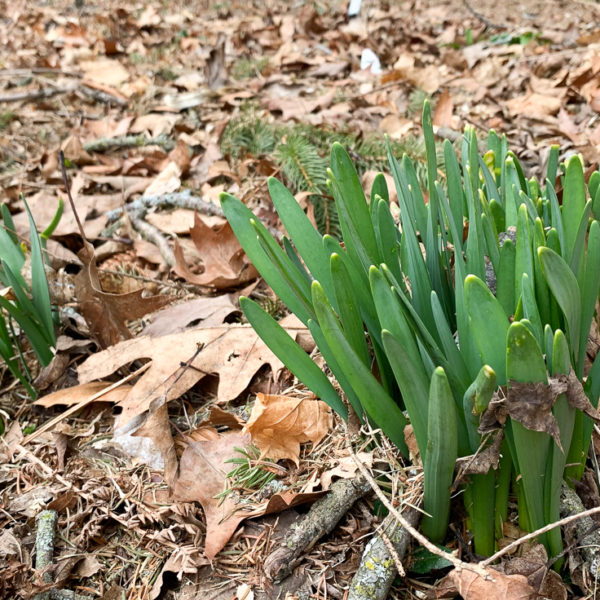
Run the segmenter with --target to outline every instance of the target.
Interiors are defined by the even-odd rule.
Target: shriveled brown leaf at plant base
[[[314,398],[294,398],[277,395],[267,395],[259,393],[253,408],[252,414],[243,431],[251,434],[252,440],[261,451],[261,456],[268,456],[271,460],[290,459],[299,465],[300,444],[311,441],[315,447],[325,436],[333,424],[333,416],[331,408],[323,402]]]
[[[137,360],[152,359],[152,365],[135,384],[128,395],[119,403],[123,410],[122,425],[148,410],[153,401],[163,399],[167,401],[177,398],[208,374],[219,374],[217,401],[223,403],[235,398],[244,391],[257,371],[265,364],[270,364],[272,373],[276,376],[283,367],[283,363],[271,352],[249,325],[230,325],[221,327],[199,328],[161,337],[146,336],[122,342],[89,357],[78,369],[80,383],[84,383],[109,376],[119,368]],[[181,364],[191,360],[199,345],[203,347],[191,365],[182,372]],[[290,329],[289,333],[295,338],[301,329]]]

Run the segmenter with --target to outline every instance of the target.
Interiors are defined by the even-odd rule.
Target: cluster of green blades
[[[35,224],[27,203],[23,199],[29,220],[30,236],[31,285],[26,281],[21,272],[27,258],[26,250],[17,237],[13,220],[7,206],[3,204],[0,208],[0,283],[11,290],[12,299],[0,295],[0,355],[13,375],[24,385],[31,397],[37,396],[32,386],[26,362],[22,352],[17,329],[24,333],[42,366],[46,366],[52,360],[56,343],[53,315],[45,269],[44,253],[45,243],[56,227],[62,215],[63,204],[61,200],[52,222],[42,234],[38,234]]]
[[[305,323],[354,411],[378,427],[407,455],[404,428],[410,421],[424,466],[424,532],[437,543],[443,541],[449,520],[450,496],[457,457],[472,455],[487,441],[478,431],[481,417],[493,396],[516,393],[519,383],[548,383],[548,377],[575,373],[593,406],[597,405],[600,388],[600,358],[584,375],[586,344],[600,287],[600,173],[593,173],[586,189],[581,158],[571,156],[562,167],[563,200],[560,205],[554,187],[558,169],[558,148],[552,147],[545,184],[526,179],[515,155],[508,150],[506,140],[490,131],[487,154],[480,156],[474,130],[466,129],[459,158],[450,142],[444,142],[444,172],[439,174],[429,104],[422,113],[428,166],[428,198],[424,197],[412,162],[406,155],[399,161],[388,151],[399,204],[399,224],[394,220],[384,175],[375,178],[368,203],[350,157],[338,143],[332,147],[328,184],[339,216],[342,239],[319,235],[286,187],[273,178],[268,181],[272,200],[288,235],[281,247],[247,207],[233,196],[222,194],[222,208],[245,251],[277,296]],[[518,495],[520,525],[531,531],[557,519],[560,487],[568,463],[567,476],[581,475],[591,436],[592,420],[571,406],[563,393],[551,407],[560,431],[561,449],[548,433],[527,428],[515,418],[507,417],[498,468],[474,475],[462,485],[477,554],[492,554],[507,512],[509,493]],[[252,326],[292,373],[345,419],[348,409],[326,376],[273,318],[252,301],[242,297],[241,305]],[[554,556],[563,548],[559,530],[540,539]]]

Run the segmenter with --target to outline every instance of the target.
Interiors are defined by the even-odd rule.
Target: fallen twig
[[[121,106],[127,106],[127,101],[106,91],[95,89],[78,82],[66,86],[60,87],[48,87],[8,94],[0,94],[0,102],[5,103],[24,101],[31,101],[47,99],[57,95],[75,92],[79,92],[97,101],[108,104],[113,104]],[[130,136],[134,138],[139,136]]]
[[[176,263],[174,254],[166,238],[157,228],[143,220],[144,219],[132,212],[129,215],[131,223],[135,230],[143,236],[146,239],[157,246],[161,255],[169,267],[173,267]]]
[[[354,576],[349,591],[348,600],[385,600],[398,572],[403,577],[404,573],[401,562],[410,541],[410,534],[407,529],[398,523],[394,515],[389,514],[384,520],[378,533],[369,542],[365,548],[360,566]],[[418,524],[421,513],[414,508],[409,508],[406,512],[406,520],[415,528]]]
[[[448,553],[441,550],[432,543],[411,524],[392,504],[379,487],[365,466],[355,453],[352,447],[346,425],[346,445],[360,471],[369,483],[376,494],[389,511],[408,532],[423,546],[432,553],[448,561],[458,570],[465,569],[473,572],[486,580],[493,576],[493,572],[489,571],[491,564],[507,553],[512,551],[521,544],[557,527],[600,513],[600,506],[576,514],[572,514],[566,517],[521,537],[486,559],[477,563],[467,563],[458,559],[454,553]]]
[[[75,90],[76,86],[72,85],[67,87],[53,87],[14,93],[12,94],[0,94],[0,103],[8,103],[13,102],[38,100],[50,98],[57,95],[71,92]]]
[[[100,391],[72,406],[61,414],[47,422],[32,433],[24,438],[21,443],[22,446],[32,441],[48,430],[53,428],[55,425],[112,390],[129,381],[146,370],[152,365],[150,361],[140,368]]]
[[[265,559],[264,566],[264,571],[268,578],[276,582],[281,581],[290,574],[294,566],[294,561],[304,552],[310,549],[320,538],[333,530],[339,521],[355,502],[370,490],[370,485],[361,477],[353,479],[342,479],[335,482],[332,486],[328,494],[313,504],[309,512],[297,523],[290,528],[280,546]]]
[[[0,69],[0,77],[26,77],[36,75],[43,75],[47,74],[52,75],[54,74],[59,75],[81,78],[82,74],[78,72],[65,71],[65,70],[47,67],[33,67],[31,68],[16,68]]]
[[[52,576],[48,569],[53,560],[55,531],[58,517],[56,510],[42,510],[35,518],[37,528],[36,539],[36,570],[42,572],[42,580],[46,583],[52,583]]]
[[[463,0],[465,6],[469,12],[485,25],[488,29],[504,29],[505,25],[496,24],[492,22],[483,15],[474,9],[470,4],[468,0]]]
[[[512,551],[521,544],[553,529],[577,521],[583,520],[584,524],[582,526],[584,530],[589,528],[589,523],[584,520],[594,514],[600,513],[600,507],[594,507],[594,508],[566,516],[558,521],[549,524],[535,531],[525,535],[519,538],[496,553],[487,559],[483,560],[479,564],[484,567],[492,563],[505,554]],[[576,506],[583,507],[580,501],[573,504]],[[598,563],[595,567],[597,573],[598,567]],[[596,551],[596,560],[598,554]],[[574,491],[572,495],[576,495]]]
[[[100,234],[109,235],[122,224],[121,219],[124,213],[128,214],[133,225],[144,237],[158,246],[165,261],[172,267],[175,263],[174,257],[166,240],[159,230],[148,224],[143,219],[148,211],[156,207],[183,208],[193,210],[200,213],[224,218],[224,214],[220,207],[191,194],[190,189],[158,196],[142,197],[122,207],[107,212],[108,223],[114,222],[105,228]],[[263,223],[276,240],[281,240],[283,236],[282,231]]]
[[[50,568],[53,563],[54,548],[58,513],[54,510],[42,510],[35,518],[37,528],[36,537],[36,560],[35,567],[37,571],[41,573],[41,577],[44,584],[51,585],[53,582],[53,576]],[[92,600],[89,596],[80,595],[68,590],[52,589],[40,593],[35,596],[33,600]]]
[[[185,208],[213,216],[225,217],[220,207],[191,194],[191,190],[187,189],[180,192],[170,193],[157,196],[149,196],[140,198],[128,204],[124,207],[120,207],[108,212],[107,215],[109,222],[116,220],[123,215],[125,211],[134,213],[143,218],[148,211],[154,208],[163,207],[176,208]]]
[[[85,85],[81,85],[76,89],[86,96],[93,99],[93,100],[107,104],[117,105],[123,107],[128,106],[128,101],[124,98],[114,94],[119,92],[110,93],[110,91],[99,89]]]
[[[110,150],[117,149],[139,147],[153,145],[159,146],[169,153],[175,146],[175,142],[164,134],[159,135],[155,137],[148,137],[141,134],[139,135],[127,135],[110,138],[100,138],[84,144],[84,150],[87,152],[106,152]],[[96,89],[92,91],[98,92]]]

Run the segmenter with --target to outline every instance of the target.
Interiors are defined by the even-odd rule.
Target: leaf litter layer
[[[227,535],[207,536],[207,520],[198,503],[214,504],[206,486],[189,498],[198,476],[182,489],[188,458],[198,446],[223,487],[230,464],[210,447],[225,447],[235,458],[240,435],[237,420],[207,409],[222,400],[221,408],[246,419],[257,392],[283,393],[290,379],[275,377],[282,366],[261,354],[245,327],[233,323],[237,291],[252,280],[250,268],[225,232],[216,199],[222,190],[241,196],[265,224],[280,227],[266,192],[265,177],[273,174],[291,185],[300,203],[324,232],[335,228],[319,168],[332,141],[340,141],[368,171],[384,167],[375,141],[387,133],[398,147],[418,158],[419,114],[423,98],[430,97],[436,106],[434,122],[447,137],[468,123],[505,132],[531,176],[543,172],[544,149],[557,142],[563,152],[582,152],[588,164],[597,164],[599,84],[593,2],[541,8],[535,3],[478,4],[413,2],[364,6],[358,19],[347,20],[343,5],[247,7],[238,4],[167,6],[152,2],[129,6],[107,3],[2,4],[2,69],[0,73],[0,173],[4,198],[13,214],[17,233],[28,240],[27,221],[18,195],[23,192],[41,230],[50,222],[63,191],[56,150],[65,151],[79,216],[94,249],[98,272],[79,285],[71,277],[81,245],[73,213],[68,207],[47,248],[54,271],[50,282],[62,314],[57,359],[46,374],[47,392],[71,390],[63,403],[80,402],[102,391],[85,383],[115,373],[112,383],[151,358],[152,364],[133,386],[95,401],[23,447],[21,441],[63,410],[48,395],[45,410],[34,408],[5,373],[1,401],[6,459],[2,466],[1,595],[26,598],[40,588],[31,576],[33,519],[40,507],[60,512],[55,586],[98,597],[156,598],[187,592],[231,598],[241,583],[250,584],[255,593],[276,597],[283,589],[264,585],[260,564],[297,514],[286,511],[278,520],[247,521],[220,555],[206,550],[208,543],[227,543]],[[330,538],[315,545],[293,583],[316,597],[343,597],[372,524],[372,500],[360,501]],[[287,450],[285,490],[271,489],[271,498],[316,493],[337,477],[353,473],[338,429],[316,449]],[[184,315],[160,312],[140,320],[141,304],[158,294],[171,298],[173,310],[184,302],[207,301]],[[144,436],[121,435],[112,442],[114,405],[123,421],[144,414]],[[361,53],[369,46],[382,62],[382,75],[360,70]],[[397,598],[412,597],[421,584],[406,581],[391,593]],[[219,592],[200,587],[210,570],[226,584]],[[255,291],[274,314],[281,308],[261,285]],[[75,292],[77,301],[97,300],[91,311],[72,311]],[[168,592],[170,573],[183,577],[181,590]],[[166,481],[179,486],[180,500],[168,499]],[[301,392],[287,393],[293,403],[309,401]],[[227,291],[234,290],[232,311],[219,290]]]

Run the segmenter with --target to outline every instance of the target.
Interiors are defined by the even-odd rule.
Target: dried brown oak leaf
[[[488,570],[489,575],[487,579],[473,571],[465,569],[460,570],[455,568],[443,578],[434,591],[433,598],[454,598],[458,593],[465,600],[532,600],[539,597],[536,591],[529,584],[526,577],[522,575],[505,575],[493,569]]]
[[[210,560],[222,549],[233,534],[240,522],[247,516],[243,513],[235,510],[239,508],[233,494],[221,499],[214,497],[224,491],[228,473],[234,467],[225,461],[236,456],[235,447],[246,447],[250,442],[250,435],[237,432],[226,434],[215,440],[195,442],[188,446],[181,457],[179,469],[179,476],[173,490],[173,499],[177,501],[191,502],[196,501],[200,502],[205,512],[206,524],[205,554]]]
[[[290,459],[299,465],[300,444],[311,441],[314,447],[323,439],[333,424],[333,417],[331,408],[323,402],[314,398],[294,398],[278,395],[267,395],[259,393],[255,402],[251,416],[243,431],[251,434],[252,440],[261,451],[261,456],[268,456],[271,460]]]
[[[176,305],[172,305],[148,317],[149,324],[143,330],[143,335],[159,336],[183,331],[191,325],[201,323],[203,327],[217,326],[222,324],[227,316],[235,312],[239,312],[239,308],[233,304],[234,299],[231,294],[210,297],[202,296]]]
[[[269,364],[275,377],[284,365],[268,348],[249,325],[229,325],[219,327],[193,329],[175,334],[157,337],[146,336],[124,341],[91,356],[78,367],[79,381],[84,383],[109,376],[119,368],[137,360],[148,358],[152,359],[152,365],[135,384],[129,393],[119,404],[124,410],[120,421],[123,426],[132,419],[148,410],[154,401],[161,402],[176,399],[208,374],[216,374],[220,376],[216,401],[223,403],[235,398],[244,391],[257,371],[265,364]],[[200,344],[204,346],[189,367],[182,372],[181,363],[190,361]],[[294,338],[306,329],[294,328],[287,331]]]
[[[40,398],[33,403],[48,408],[59,405],[71,406],[77,404],[111,386],[111,382],[92,382],[61,389]],[[128,393],[131,388],[130,385],[124,384],[116,388],[99,397],[97,402],[104,402],[119,403]]]
[[[98,276],[93,247],[90,243],[84,241],[84,248],[78,253],[84,267],[75,278],[76,295],[78,300],[79,309],[89,328],[91,336],[97,341],[102,348],[106,348],[132,336],[125,321],[136,319],[155,311],[172,301],[174,297],[163,296],[143,297],[144,289],[124,294],[112,294],[103,291]]]
[[[179,476],[173,491],[173,499],[177,501],[192,502],[197,501],[201,503],[206,517],[205,555],[212,560],[226,544],[242,521],[247,518],[280,512],[302,503],[311,502],[322,496],[322,492],[303,493],[287,490],[271,497],[268,501],[250,509],[240,510],[241,504],[234,499],[233,495],[227,495],[224,499],[214,498],[225,489],[228,472],[232,470],[232,465],[225,461],[236,456],[234,448],[247,446],[250,442],[250,435],[239,432],[229,432],[214,440],[194,442],[187,447],[181,458],[179,468]]]
[[[250,264],[228,222],[218,229],[214,230],[203,222],[196,212],[194,218],[194,225],[190,230],[190,234],[204,265],[204,272],[200,274],[193,273],[186,264],[182,250],[179,244],[175,243],[174,253],[176,261],[174,272],[194,285],[209,286],[218,289],[233,287],[250,281],[258,276],[256,269]]]
[[[516,557],[501,563],[497,568],[507,575],[511,575],[518,574],[527,577],[528,582],[538,593],[542,597],[551,600],[566,600],[567,596],[567,591],[560,575],[548,567],[548,557],[544,546],[536,542],[531,541],[522,546],[520,555]]]

